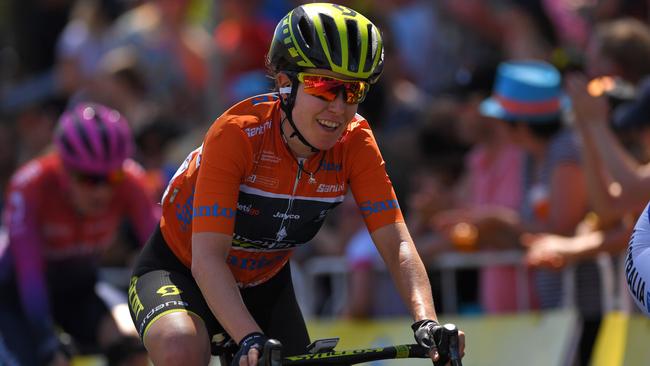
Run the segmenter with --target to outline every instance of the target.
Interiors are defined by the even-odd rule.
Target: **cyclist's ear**
[[[275,82],[276,88],[279,92],[280,96],[284,100],[290,96],[291,92],[292,82],[291,78],[287,74],[283,72],[278,72],[275,77]]]

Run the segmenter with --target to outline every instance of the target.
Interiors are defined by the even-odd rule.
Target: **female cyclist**
[[[128,294],[132,318],[155,365],[206,365],[210,358],[211,345],[232,338],[240,346],[232,365],[256,365],[260,348],[268,337],[280,339],[287,355],[302,353],[309,342],[307,330],[295,297],[288,262],[294,248],[308,242],[320,228],[328,212],[342,201],[349,188],[352,192],[374,240],[416,322],[413,327],[417,341],[430,347],[432,360],[439,359],[432,334],[439,329],[427,275],[403,220],[396,197],[368,122],[356,112],[371,84],[377,81],[383,66],[383,46],[379,30],[361,14],[340,5],[317,3],[296,7],[278,23],[266,60],[278,92],[247,99],[230,108],[213,123],[200,147],[191,153],[176,173],[162,198],[163,215],[160,225],[146,245],[135,268]]]
[[[84,103],[68,110],[60,118],[55,137],[55,151],[27,163],[17,171],[11,179],[3,221],[8,241],[4,244],[0,239],[0,293],[0,364],[40,365],[65,364],[55,329],[61,329],[70,335],[78,349],[106,349],[122,338],[109,309],[94,291],[101,252],[113,241],[123,218],[129,219],[140,242],[144,243],[158,221],[157,209],[144,183],[144,174],[137,164],[128,158],[132,150],[132,137],[126,120],[116,111],[100,105]]]

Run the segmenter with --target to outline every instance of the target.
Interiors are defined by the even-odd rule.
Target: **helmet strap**
[[[279,88],[280,94],[280,106],[291,126],[294,132],[288,137],[290,138],[297,137],[301,143],[310,148],[312,152],[319,152],[320,150],[315,147],[307,141],[307,140],[298,129],[293,120],[292,113],[295,103],[298,88],[293,86],[297,86],[299,82],[295,73],[287,73],[292,83],[292,87],[284,87]],[[282,96],[288,94],[290,95],[287,98]],[[289,91],[290,89],[290,93],[286,93]]]

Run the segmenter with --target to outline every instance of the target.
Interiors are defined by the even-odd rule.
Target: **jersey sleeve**
[[[347,136],[349,147],[345,164],[350,167],[349,184],[355,199],[368,229],[372,233],[377,229],[388,224],[404,221],[392,184],[385,170],[385,164],[373,135],[367,123],[363,121]]]
[[[7,201],[3,215],[3,224],[7,230],[9,242],[9,252],[13,259],[16,283],[19,294],[21,306],[28,320],[33,336],[40,348],[49,348],[52,343],[56,341],[53,324],[50,312],[49,301],[46,281],[44,260],[42,253],[44,246],[38,221],[38,201],[39,193],[31,183],[31,179],[19,176],[28,172],[33,167],[28,167],[28,169],[18,172],[14,178],[7,194]]]
[[[139,244],[144,245],[153,231],[156,227],[160,216],[160,210],[153,200],[153,192],[150,192],[145,181],[145,174],[141,167],[136,162],[128,159],[125,163],[125,171],[128,176],[126,189],[122,191],[123,195],[120,199],[124,200],[126,204],[126,213],[133,227],[138,239]]]
[[[222,123],[216,123],[208,132],[205,139],[195,189],[193,203],[193,214],[192,233],[215,232],[231,235],[234,230],[234,221],[237,210],[237,202],[240,184],[252,164],[252,148],[246,135],[237,124],[226,121]]]
[[[644,210],[637,221],[631,236],[625,258],[625,268],[626,282],[629,294],[634,300],[636,304],[643,312],[646,316],[650,316],[650,285],[646,285],[650,282],[650,202]]]

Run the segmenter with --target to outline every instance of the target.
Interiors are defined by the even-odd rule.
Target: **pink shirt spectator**
[[[522,171],[524,155],[522,150],[512,145],[504,145],[498,149],[479,144],[469,153],[467,159],[469,190],[466,203],[469,207],[484,206],[498,206],[510,208],[518,211],[522,200]],[[484,267],[480,272],[479,281],[479,295],[482,307],[486,313],[500,313],[513,312],[519,310],[516,293],[517,285],[516,267],[505,266],[498,266]],[[527,287],[532,289],[532,283]]]

